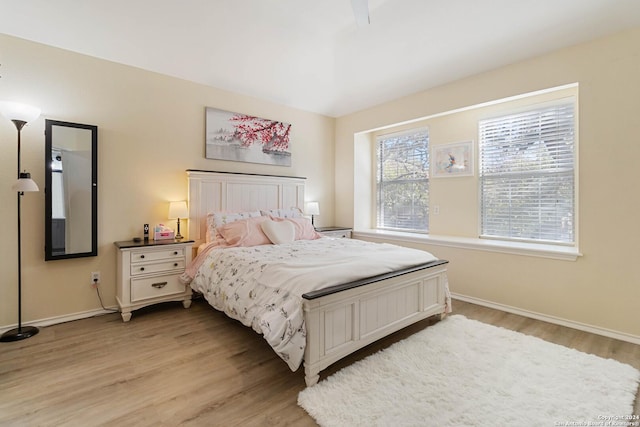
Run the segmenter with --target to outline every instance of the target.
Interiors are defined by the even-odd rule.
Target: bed
[[[335,239],[317,235],[307,219],[294,214],[304,206],[305,178],[188,170],[189,194],[189,236],[200,250],[183,278],[213,306],[262,334],[280,357],[294,370],[303,362],[307,387],[317,383],[320,371],[349,354],[404,327],[432,316],[442,316],[451,310],[447,279],[447,261],[438,259],[426,252],[392,245],[377,244],[349,239]],[[249,235],[254,236],[253,229],[261,229],[261,237],[247,245],[237,242]],[[217,238],[222,242],[221,246],[210,243]]]

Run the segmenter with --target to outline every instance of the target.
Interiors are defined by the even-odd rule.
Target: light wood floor
[[[129,426],[173,426],[178,425],[211,426],[262,426],[269,425],[314,426],[314,421],[296,404],[297,394],[305,387],[303,370],[292,373],[260,336],[211,308],[202,300],[197,300],[187,311],[178,303],[167,303],[134,312],[131,322],[123,323],[119,314],[111,314],[43,328],[37,336],[15,343],[0,343],[0,426],[83,426],[106,425]],[[616,359],[640,369],[640,346],[635,345],[454,300],[454,312],[487,323],[515,330],[599,356]],[[322,373],[321,379],[341,368],[429,325],[433,322],[426,319],[339,362]],[[640,414],[637,397],[634,414]]]

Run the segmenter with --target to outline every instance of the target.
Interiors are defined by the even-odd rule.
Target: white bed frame
[[[322,292],[306,294],[303,298],[306,328],[306,346],[304,355],[305,379],[307,386],[315,385],[319,379],[319,372],[338,360],[375,341],[414,323],[435,315],[443,316],[446,309],[445,301],[447,285],[446,260],[429,266],[396,274],[380,276],[364,283],[360,281],[349,284],[346,289],[324,294]],[[195,241],[196,247],[205,242],[207,213],[217,211],[237,212],[264,209],[276,209],[303,208],[305,178],[241,174],[188,170],[189,194],[189,238]]]

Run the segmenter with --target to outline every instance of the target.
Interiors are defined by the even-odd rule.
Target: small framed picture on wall
[[[432,145],[431,160],[431,176],[437,178],[444,177],[474,176],[474,160],[473,141],[463,142],[446,144]]]

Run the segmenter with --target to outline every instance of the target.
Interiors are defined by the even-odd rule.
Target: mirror
[[[97,126],[57,121],[46,119],[45,127],[45,260],[51,260],[97,256]]]

